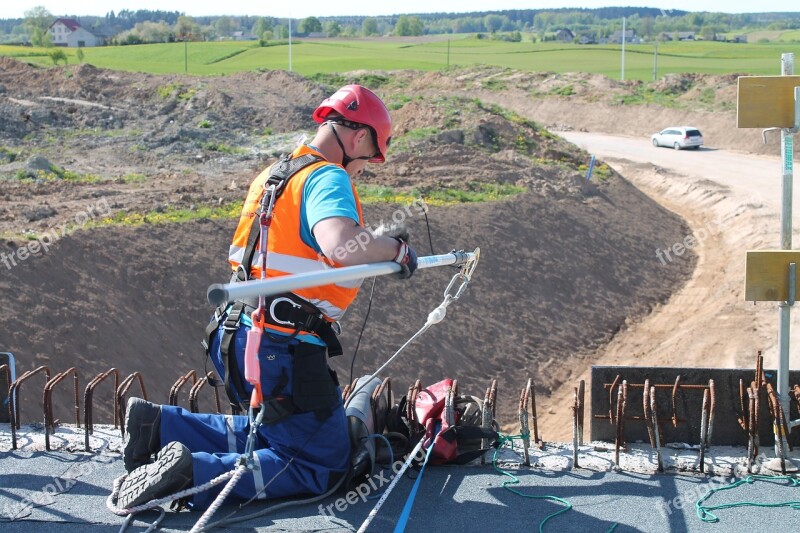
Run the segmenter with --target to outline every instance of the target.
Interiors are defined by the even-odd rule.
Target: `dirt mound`
[[[13,118],[0,127],[0,145],[8,155],[0,170],[3,181],[0,228],[8,238],[2,253],[15,259],[0,284],[0,294],[15,307],[1,319],[0,346],[18,356],[21,371],[46,363],[56,371],[77,365],[83,379],[114,366],[125,372],[143,371],[151,398],[164,402],[173,380],[190,369],[203,370],[199,341],[211,310],[204,300],[207,285],[226,279],[226,252],[235,221],[210,219],[182,224],[153,224],[172,209],[237,208],[250,181],[274,155],[293,146],[299,134],[315,126],[308,116],[330,87],[282,72],[247,73],[217,78],[142,75],[99,70],[89,66],[43,70],[12,62],[0,72],[0,111]],[[397,123],[388,165],[372,165],[362,181],[426,196],[464,190],[486,194],[494,186],[517,186],[527,192],[495,202],[430,207],[430,229],[419,215],[409,220],[415,245],[424,254],[481,246],[483,258],[467,295],[448,312],[448,319],[411,347],[390,372],[399,393],[417,377],[428,383],[446,376],[458,377],[464,392],[480,394],[494,375],[505,392],[520,387],[529,374],[543,393],[558,387],[572,367],[626,326],[626,322],[664,301],[687,277],[693,262],[665,273],[653,271],[651,242],[679,242],[687,232],[686,226],[601,163],[589,183],[584,178],[589,155],[534,123],[523,99],[512,113],[521,90],[512,84],[554,83],[547,74],[528,78],[500,68],[443,74],[372,76],[391,105]],[[440,269],[416,276],[406,283],[381,278],[355,367],[356,375],[370,370],[405,341],[439,302],[452,271]],[[369,290],[364,290],[346,317],[343,343],[352,350],[368,306]],[[94,221],[102,215],[146,222],[139,226],[73,231]],[[20,178],[33,156],[44,157],[61,170]],[[365,207],[369,223],[390,216],[398,206],[383,204]],[[29,243],[55,230],[54,243],[34,253]],[[504,400],[498,414],[502,421],[513,421],[515,405]],[[24,417],[38,417],[37,397],[25,402]],[[350,373],[347,355],[334,362],[344,381]],[[426,243],[429,229],[434,250]]]

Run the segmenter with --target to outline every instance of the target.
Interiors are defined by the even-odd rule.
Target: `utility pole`
[[[658,50],[658,40],[655,41],[654,56],[653,77],[653,81],[656,81],[657,77],[657,72]]]
[[[793,131],[786,128],[781,128],[782,187],[781,236],[781,250],[792,250],[792,209],[793,187]],[[793,301],[780,303],[779,359],[777,392],[785,414],[789,419],[789,399],[790,335],[791,309]],[[782,76],[794,76],[794,53],[784,53],[781,58],[782,64]],[[790,281],[796,274],[790,264]],[[795,127],[797,124],[797,109],[795,109]],[[797,98],[797,90],[795,90],[795,98]]]
[[[290,17],[288,23],[289,36],[288,53],[289,51],[288,62],[288,71],[292,73],[292,21]]]
[[[622,52],[621,69],[621,80],[624,81],[625,79],[625,53],[626,31],[626,19],[627,18],[623,17],[622,34],[622,49],[621,54]]]

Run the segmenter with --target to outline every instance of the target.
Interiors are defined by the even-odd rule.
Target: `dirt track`
[[[779,248],[779,223],[781,158],[711,148],[697,152],[679,152],[652,148],[647,139],[571,132],[561,134],[567,139],[607,160],[638,187],[654,199],[686,219],[696,237],[706,232],[709,237],[694,249],[698,257],[697,267],[688,283],[650,315],[633,324],[596,353],[595,365],[614,365],[752,368],[758,350],[762,349],[768,369],[777,367],[778,313],[776,304],[762,303],[754,305],[743,300],[745,251],[749,249]],[[654,243],[652,268],[659,270],[673,268],[673,263],[662,264],[656,257],[655,247],[668,248],[672,243]],[[800,318],[793,313],[791,346],[800,342]],[[568,402],[571,391],[561,390],[552,398],[556,405]],[[544,423],[555,430],[558,418],[551,413],[545,416]],[[577,370],[570,380],[589,379],[588,370]],[[555,439],[569,439],[569,431],[554,431]],[[800,367],[800,358],[795,351],[791,359],[791,368]],[[795,203],[800,198],[795,189]]]

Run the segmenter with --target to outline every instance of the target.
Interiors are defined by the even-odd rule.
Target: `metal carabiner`
[[[273,184],[269,185],[268,187],[266,183],[261,187],[266,191],[262,197],[261,202],[262,213],[266,213],[267,218],[271,216],[274,209],[275,199],[276,186]],[[265,202],[268,198],[268,203],[265,207]]]
[[[455,275],[453,277],[445,290],[444,297],[450,301],[454,301],[460,298],[469,283],[477,265],[480,255],[480,248],[476,248],[473,253],[473,257],[464,264],[459,272]],[[453,296],[452,290],[458,280],[461,283]]]
[[[271,302],[269,310],[270,316],[277,324],[290,326],[293,328],[297,327],[294,323],[278,319],[275,313],[275,309],[277,304],[282,301],[288,302],[293,307],[298,309],[302,309],[302,307],[290,299],[285,297],[278,297]]]

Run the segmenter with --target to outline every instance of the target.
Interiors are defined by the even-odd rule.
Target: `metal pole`
[[[654,54],[653,79],[653,81],[656,81],[657,77],[657,72],[658,50],[658,42],[656,39],[655,43]]]
[[[793,183],[793,134],[788,129],[781,129],[781,157],[783,165],[782,175],[781,246],[783,250],[790,250],[792,246],[792,205]],[[780,351],[778,371],[778,395],[785,413],[789,413],[789,372],[790,350],[790,329],[791,307],[794,303],[791,293],[794,286],[790,285],[790,301],[779,303],[780,311],[780,332],[779,341]],[[794,53],[784,53],[782,57],[782,75],[791,76],[794,72]],[[793,273],[790,269],[790,279]]]
[[[626,19],[627,18],[623,17],[622,36],[622,48],[621,71],[621,80],[624,81],[625,79],[625,52],[626,30]]]
[[[292,70],[292,19],[289,19],[289,72],[293,71]]]
[[[287,292],[293,290],[356,280],[399,272],[401,268],[399,264],[390,261],[323,270],[300,274],[276,277],[264,280],[257,280],[228,284],[214,284],[209,287],[207,293],[208,301],[213,305],[219,305],[234,300],[259,296],[270,296]],[[420,257],[418,261],[418,269],[423,269],[450,265],[459,266],[477,260],[479,256],[479,248],[474,252],[453,252],[441,255]]]

